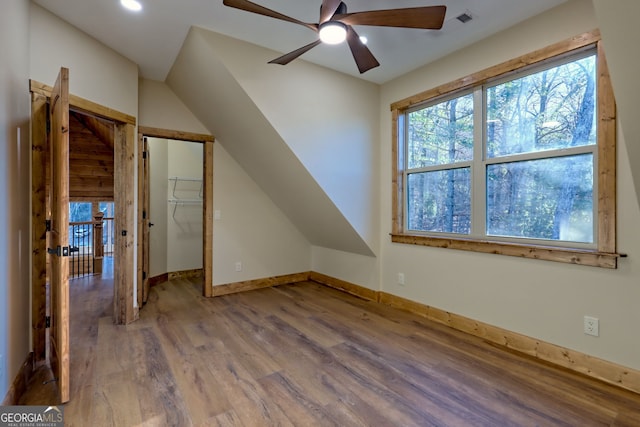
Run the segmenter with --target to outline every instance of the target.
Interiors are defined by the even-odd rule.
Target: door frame
[[[114,324],[126,324],[138,319],[138,307],[134,306],[133,286],[134,234],[135,226],[133,189],[135,184],[134,167],[136,118],[77,96],[69,94],[69,104],[71,110],[108,120],[114,123],[114,179],[115,225],[118,238],[115,249],[114,262]],[[45,342],[46,330],[45,326],[46,304],[46,186],[45,163],[47,132],[47,106],[53,87],[30,79],[30,87],[32,107],[31,127],[32,131],[32,313],[33,340],[35,360],[40,361],[46,359]]]
[[[156,128],[143,126],[139,126],[138,131],[138,250],[137,258],[138,262],[137,280],[139,284],[137,296],[140,307],[143,300],[143,290],[144,286],[143,275],[144,249],[148,250],[148,242],[144,242],[143,231],[148,219],[143,216],[145,191],[149,187],[145,186],[144,167],[144,138],[149,137],[192,142],[203,144],[203,266],[203,275],[202,296],[207,297],[212,297],[213,241],[213,220],[214,216],[213,207],[213,147],[215,140],[214,136],[210,135]],[[145,278],[148,282],[148,273]]]

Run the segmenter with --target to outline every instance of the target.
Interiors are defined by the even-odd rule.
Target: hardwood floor
[[[154,286],[138,322],[127,326],[112,325],[111,311],[112,288],[109,279],[95,280],[75,279],[71,287],[71,402],[65,406],[65,425],[88,426],[329,426],[640,426],[640,396],[505,350],[478,339],[410,314],[308,282],[207,299],[200,296],[201,283],[177,280]],[[54,404],[55,383],[41,384],[52,375],[42,368],[21,404]]]

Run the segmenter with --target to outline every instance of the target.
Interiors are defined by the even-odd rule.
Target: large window
[[[615,239],[615,111],[603,54],[597,45],[599,37],[595,32],[509,62],[394,104],[394,207],[392,240],[396,242],[463,249],[608,267],[616,267]]]

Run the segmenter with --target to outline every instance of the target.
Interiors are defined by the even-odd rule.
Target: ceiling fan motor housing
[[[334,15],[337,14],[346,14],[347,12],[347,7],[345,3],[343,2],[341,2],[335,12]],[[321,13],[322,11],[322,4],[320,7]]]

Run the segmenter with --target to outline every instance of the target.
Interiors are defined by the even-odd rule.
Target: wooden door
[[[69,70],[62,67],[51,94],[50,105],[50,119],[51,127],[50,150],[51,179],[50,192],[50,215],[51,227],[49,239],[50,243],[49,249],[51,270],[50,283],[51,300],[50,321],[50,358],[51,366],[57,381],[60,403],[69,401],[69,247]]]
[[[149,291],[149,280],[150,264],[149,260],[150,240],[150,228],[153,224],[151,223],[150,202],[150,170],[149,165],[150,159],[150,155],[147,138],[143,137],[143,174],[143,231],[142,235],[143,241],[143,255],[142,259],[143,263],[143,293],[142,300],[143,304],[147,302]]]

